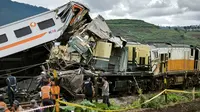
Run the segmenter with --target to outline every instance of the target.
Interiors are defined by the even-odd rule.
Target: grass
[[[165,96],[164,94],[151,101],[148,103],[142,105],[142,102],[143,104],[144,100],[147,100],[151,98],[156,95],[158,94],[152,94],[144,95],[140,95],[143,97],[141,97],[137,100],[132,103],[133,108],[134,107],[141,108],[156,108],[156,109],[165,107],[174,105],[175,104],[181,103],[188,102],[192,101],[192,96],[191,94],[177,93],[167,93],[167,101],[166,103]],[[195,95],[196,98],[200,98],[200,93],[196,94]]]
[[[174,93],[168,92],[167,95],[167,102],[166,102],[164,93],[158,97],[147,103],[143,104],[145,101],[150,99],[158,94],[159,93],[149,94],[142,94],[142,90],[140,90],[138,91],[139,95],[139,98],[132,103],[132,104],[124,106],[120,106],[111,101],[111,105],[109,108],[106,104],[100,103],[90,103],[89,101],[85,100],[78,104],[85,106],[91,107],[102,110],[116,110],[132,108],[138,109],[139,108],[153,108],[157,109],[162,108],[169,106],[172,106],[176,104],[188,102],[192,101],[192,94],[178,93]],[[80,108],[68,106],[67,106],[62,109],[65,112],[74,110],[76,112],[95,112],[89,109],[84,108]],[[195,94],[195,99],[200,98],[200,93],[196,93],[198,94]],[[200,91],[200,89],[196,89],[196,91]],[[189,91],[193,91],[191,90],[186,90]]]
[[[95,103],[97,102],[92,103],[86,100],[82,100],[84,101],[80,102],[80,105],[94,108],[100,110],[118,110],[122,108],[122,107],[119,106],[113,103],[112,103],[110,107],[109,108],[106,104],[102,103]],[[93,110],[82,107],[83,108],[79,107],[69,106],[64,106],[66,107],[62,107],[62,111],[66,112],[70,111],[81,112],[96,112],[94,111]]]

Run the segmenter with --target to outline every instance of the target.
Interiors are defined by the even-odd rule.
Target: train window
[[[27,35],[32,33],[32,32],[29,26],[25,27],[24,27],[20,29],[14,31],[15,34],[17,38],[19,38]]]
[[[192,51],[194,51],[191,47],[191,56],[194,56],[194,52]]]
[[[140,57],[140,63],[138,64],[142,65],[145,65],[145,57]]]
[[[161,61],[164,61],[164,54],[161,54]]]
[[[153,51],[155,58],[158,58],[158,52],[157,51]]]
[[[61,12],[58,16],[59,16],[61,17],[61,21],[64,23],[65,22],[67,18],[70,13],[69,14],[70,10],[65,11],[67,10],[65,10]]]
[[[168,57],[171,58],[171,54],[170,52]]]
[[[53,19],[49,19],[38,23],[38,25],[41,31],[42,30],[43,30],[51,27],[55,25],[55,23]]]
[[[6,34],[2,34],[1,36],[0,34],[0,44],[3,43],[7,42],[8,40]]]

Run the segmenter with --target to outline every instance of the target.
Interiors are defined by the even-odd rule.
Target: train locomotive
[[[181,87],[186,88],[198,85],[200,80],[199,73],[200,65],[200,56],[199,47],[181,44],[159,43],[153,43],[143,44],[136,42],[127,42],[127,45],[125,46],[127,54],[121,57],[125,60],[121,64],[127,71],[120,71],[109,73],[110,71],[104,72],[103,76],[105,76],[109,79],[112,89],[110,89],[114,92],[127,91],[125,92],[136,91],[139,87],[144,91],[163,90],[161,89],[169,88],[173,87],[177,85],[181,85]],[[122,64],[126,62],[128,64]]]

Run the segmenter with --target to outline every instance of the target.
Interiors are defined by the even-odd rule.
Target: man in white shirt
[[[106,78],[104,78],[106,77],[102,78],[102,82],[103,84],[102,89],[103,103],[107,104],[109,108],[110,104],[109,99],[109,84]]]

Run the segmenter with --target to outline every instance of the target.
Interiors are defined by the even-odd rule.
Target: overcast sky
[[[73,0],[84,4],[89,7],[91,11],[90,14],[93,18],[99,14],[103,16],[106,19],[118,19],[122,18],[131,19],[141,19],[147,22],[149,22],[158,25],[182,25],[180,26],[187,25],[199,25],[200,23],[200,0]],[[70,1],[71,0],[14,0],[12,1],[16,1],[33,5],[45,7],[51,9],[53,9],[66,3]]]

